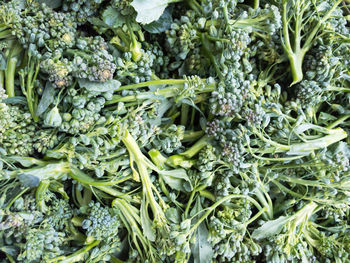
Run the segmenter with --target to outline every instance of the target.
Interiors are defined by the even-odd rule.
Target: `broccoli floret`
[[[111,211],[107,208],[103,207],[98,203],[91,202],[84,213],[88,216],[82,221],[82,228],[86,231],[86,235],[89,240],[91,239],[96,240],[103,241],[107,243],[114,242],[118,242],[119,240],[118,234],[118,230],[121,224],[118,215],[115,215],[113,211]]]

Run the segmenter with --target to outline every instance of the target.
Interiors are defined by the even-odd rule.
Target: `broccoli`
[[[135,263],[195,263],[350,262],[349,236],[350,146],[350,91],[349,0],[306,1],[302,0],[99,0],[77,1],[5,0],[0,6],[0,261],[25,263],[40,262]]]

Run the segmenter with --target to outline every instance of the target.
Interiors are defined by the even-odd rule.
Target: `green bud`
[[[187,240],[187,236],[185,234],[181,234],[177,236],[176,239],[176,244],[179,245],[184,244]]]
[[[191,220],[189,219],[184,220],[183,222],[181,222],[180,226],[182,230],[189,230],[189,229],[191,226]]]
[[[48,112],[44,121],[45,126],[56,128],[60,126],[62,123],[62,118],[57,107],[54,107],[53,109]]]
[[[72,119],[72,115],[69,113],[64,113],[63,116],[63,120],[67,122],[68,122]]]

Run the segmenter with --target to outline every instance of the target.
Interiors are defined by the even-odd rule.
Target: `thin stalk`
[[[183,79],[163,79],[165,80],[159,79],[161,80],[155,80],[133,84],[122,86],[121,86],[115,91],[127,90],[136,89],[146,87],[153,85],[179,85],[183,84],[187,82],[187,80]]]
[[[245,226],[247,226],[253,222],[257,219],[268,210],[267,207],[262,208],[264,209],[258,211],[258,213],[253,216],[250,220],[245,223]]]
[[[206,218],[219,206],[227,201],[231,200],[232,199],[237,199],[241,198],[244,199],[244,198],[253,203],[259,210],[263,210],[263,209],[257,201],[250,197],[245,195],[233,194],[231,195],[226,196],[218,201],[210,207],[208,208],[204,214],[191,228],[188,232],[187,236],[191,236],[193,233]]]
[[[259,0],[254,0],[254,4],[253,7],[255,10],[259,8],[260,2]]]
[[[193,201],[194,197],[197,192],[196,190],[193,190],[191,193],[189,200],[188,200],[184,214],[184,217],[185,219],[189,217],[188,216],[189,210]]]
[[[151,98],[149,97],[156,96],[160,96],[166,98],[176,97],[179,93],[183,87],[169,86],[171,87],[160,89],[155,90],[157,91],[143,92],[139,93],[135,95],[128,96],[124,96],[116,95],[118,96],[113,96],[112,100],[106,102],[106,105],[109,105],[114,104],[120,102],[132,102],[140,100],[147,100]],[[150,85],[159,85],[157,84],[148,84],[163,81],[161,80],[154,80],[156,81],[151,81],[132,85],[124,86],[119,90],[126,89],[135,89],[141,87],[146,87]],[[198,93],[204,93],[211,92],[215,90],[215,85],[213,84],[207,86]],[[174,81],[179,83],[168,84],[171,85],[180,85],[186,82],[186,80],[174,80]],[[194,101],[197,102],[197,100]]]
[[[187,104],[182,104],[181,107],[181,122],[180,120],[181,125],[186,126],[188,120],[189,114],[189,105]]]
[[[138,174],[141,180],[143,187],[143,193],[147,198],[150,205],[156,222],[162,224],[166,222],[165,214],[160,206],[157,202],[153,194],[152,187],[152,183],[150,180],[149,174],[147,170],[147,165],[145,159],[145,157],[141,151],[135,140],[127,130],[122,141],[128,150],[129,151],[131,166],[133,166],[132,164],[134,161],[137,165],[138,172],[133,168],[134,172]]]
[[[49,189],[50,181],[48,180],[44,180],[42,181],[41,181],[37,189],[36,188],[36,193],[35,197],[37,205],[39,208],[41,212],[46,212],[47,208],[46,204],[45,203],[45,196],[47,193],[48,187]]]
[[[184,156],[189,159],[190,159],[194,156],[203,148],[210,143],[211,138],[207,135],[205,135],[191,147],[186,151],[182,153],[179,154],[183,156]]]
[[[93,186],[102,191],[112,196],[117,197],[124,198],[130,201],[133,199],[126,194],[116,190],[108,185],[101,184],[101,183],[92,178],[88,175],[78,169],[74,167],[70,167],[70,171],[69,173],[71,178],[89,187]]]
[[[349,118],[350,118],[350,114],[347,114],[342,116],[334,122],[332,123],[328,126],[326,127],[329,129],[331,129],[341,124],[346,120]]]
[[[216,200],[216,199],[215,195],[210,192],[206,190],[203,190],[199,191],[199,192],[201,196],[210,200],[213,202],[217,201]]]
[[[210,44],[205,34],[203,33],[201,33],[200,36],[204,51],[206,55],[212,63],[217,74],[220,80],[223,80],[224,78],[224,76],[223,76],[216,60],[215,56],[212,54],[211,49],[209,44]]]
[[[101,241],[95,241],[90,244],[86,246],[72,254],[68,256],[61,256],[56,258],[50,259],[46,262],[53,262],[68,263],[79,262],[84,261],[84,258],[86,254],[87,253],[93,248],[97,246],[100,242]]]
[[[0,70],[0,89],[5,89],[5,74],[4,70]]]
[[[200,138],[204,135],[204,132],[202,131],[185,131],[185,132],[182,142],[189,142],[194,141]]]
[[[15,95],[15,86],[14,82],[15,78],[15,74],[16,66],[18,61],[16,57],[13,57],[8,60],[7,68],[5,71],[5,77],[6,83],[5,81],[6,88],[6,92],[8,97],[14,97]]]

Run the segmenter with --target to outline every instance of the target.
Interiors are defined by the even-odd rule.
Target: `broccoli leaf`
[[[117,80],[112,80],[114,79],[104,82],[97,82],[91,81],[84,79],[79,79],[78,82],[80,86],[80,87],[85,88],[90,91],[105,92],[113,91],[118,89],[120,87],[121,83]]]
[[[289,220],[290,220],[290,217],[282,216],[278,218],[277,219],[268,221],[266,222],[261,226],[253,231],[252,236],[253,238],[258,239],[262,239],[278,234]]]
[[[110,6],[102,13],[103,22],[110,27],[113,28],[121,27],[126,21],[125,22],[125,17],[116,9]]]
[[[157,21],[162,15],[169,3],[177,2],[180,0],[133,0],[133,1],[130,6],[133,6],[137,13],[136,21],[142,24],[149,24],[153,22],[153,21]]]
[[[185,170],[183,169],[174,169],[176,170],[166,171],[160,171],[159,173],[166,184],[168,184],[172,189],[180,191],[187,191],[185,187],[184,186],[186,182],[190,182],[190,180]]]
[[[168,7],[157,21],[155,21],[149,24],[144,25],[143,28],[150,33],[157,34],[164,32],[170,28],[173,21],[171,13],[171,9]]]
[[[57,8],[61,6],[62,4],[62,0],[38,0],[39,3],[45,4],[50,7],[54,9],[55,8]]]
[[[36,111],[36,115],[39,116],[43,114],[53,102],[54,101],[55,89],[53,85],[49,82],[46,82],[46,85],[41,99],[39,103]]]
[[[155,235],[155,231],[152,227],[152,222],[148,214],[146,202],[145,200],[142,200],[141,205],[141,222],[144,235],[151,241],[155,241],[156,237]]]
[[[33,187],[37,187],[39,185],[40,181],[41,180],[37,177],[30,174],[28,174],[22,173],[24,174],[19,174],[18,177],[19,181],[21,182],[24,187],[28,187],[32,188]]]
[[[5,70],[7,66],[7,60],[3,52],[0,52],[0,70]]]
[[[194,261],[192,262],[197,263],[210,263],[212,259],[213,255],[213,250],[208,240],[208,237],[209,233],[207,228],[204,222],[202,222],[197,229],[195,233],[195,242],[191,248]],[[195,205],[194,209],[191,211],[191,215],[197,214],[197,218],[196,216],[194,220],[195,222],[201,217],[199,216],[203,213],[199,213],[204,210],[203,209],[200,202],[200,199],[198,198]]]

